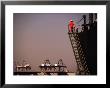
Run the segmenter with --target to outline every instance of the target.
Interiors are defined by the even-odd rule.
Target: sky
[[[64,64],[66,65],[68,70],[71,72],[76,72],[77,68],[76,60],[75,59],[71,44],[69,39],[68,32],[68,27],[67,27],[69,20],[73,19],[76,23],[77,22],[82,18],[82,15],[86,15],[88,18],[88,13],[84,14],[85,13],[14,13],[13,18],[13,46],[14,64],[14,68],[16,63],[17,64],[19,65],[23,63],[23,60],[27,61],[24,63],[28,63],[31,65],[32,69],[31,71],[40,71],[39,65],[43,63],[44,60],[49,59],[52,64],[53,64],[57,63],[59,59],[62,59]],[[77,26],[82,24],[83,22],[78,23],[80,24],[76,24]]]

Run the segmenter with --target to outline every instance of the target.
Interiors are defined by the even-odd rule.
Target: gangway
[[[69,37],[72,47],[76,61],[77,65],[77,70],[76,74],[79,75],[86,75],[90,74],[90,73],[87,66],[84,54],[82,48],[82,47],[80,43],[79,36],[78,38],[78,33],[72,32],[68,32]]]

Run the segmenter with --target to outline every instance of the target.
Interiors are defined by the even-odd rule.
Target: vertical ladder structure
[[[78,33],[72,32],[73,33],[68,33],[72,47],[75,57],[77,65],[77,70],[76,74],[79,75],[89,75],[90,73],[87,66],[84,53],[83,52],[80,42],[78,35]]]
[[[61,58],[58,62],[59,67],[60,66],[64,66],[64,64]],[[64,67],[60,67],[59,70],[59,72],[64,72]]]

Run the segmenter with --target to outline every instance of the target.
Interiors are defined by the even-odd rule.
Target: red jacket
[[[75,25],[74,22],[70,22],[69,25],[71,27],[73,27]]]

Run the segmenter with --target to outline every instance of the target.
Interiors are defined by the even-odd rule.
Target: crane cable
[[[79,24],[83,19],[82,17],[81,20],[75,23]]]

